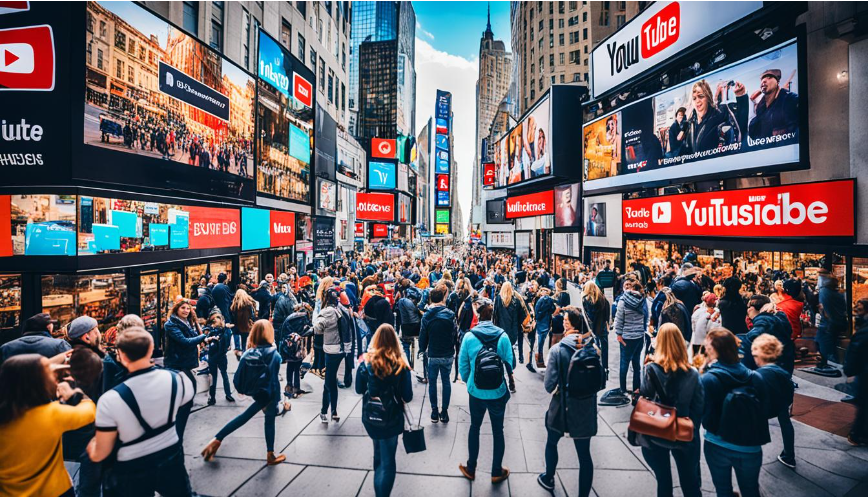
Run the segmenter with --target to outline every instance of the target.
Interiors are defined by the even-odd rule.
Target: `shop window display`
[[[185,267],[185,295],[187,298],[196,299],[198,298],[198,287],[200,286],[202,278],[209,274],[207,264],[194,264]]]
[[[142,274],[140,277],[140,315],[145,323],[145,328],[155,339],[155,343],[160,343],[156,340],[158,336],[158,275],[156,272],[149,274]]]
[[[209,271],[213,278],[215,278],[221,273],[225,273],[231,280],[232,274],[232,260],[216,260],[210,262]]]
[[[126,312],[127,287],[125,273],[111,273],[94,275],[43,275],[42,280],[42,309],[59,322],[58,328],[65,326],[77,316],[89,315],[98,321],[100,331],[105,332],[114,326]]]
[[[5,338],[7,331],[16,332],[20,326],[21,314],[21,275],[6,275],[0,274],[0,336]]]
[[[161,327],[167,321],[176,298],[181,297],[181,273],[177,271],[161,272],[159,276],[160,305],[161,313],[160,317]]]
[[[262,278],[260,277],[259,256],[257,255],[239,256],[239,275],[242,283],[246,283],[250,289],[256,288]]]
[[[289,270],[293,263],[292,258],[290,254],[283,254],[281,255],[275,256],[274,263],[274,274],[278,275],[282,273],[289,273]]]

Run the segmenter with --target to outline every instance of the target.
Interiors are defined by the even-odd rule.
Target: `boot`
[[[210,462],[215,457],[216,453],[221,445],[221,440],[213,439],[203,450],[201,453],[205,462]]]
[[[276,456],[272,450],[267,453],[267,465],[271,466],[279,464],[285,461],[286,456],[282,454]]]
[[[536,363],[537,368],[544,368],[547,366],[545,366],[542,353],[537,353],[536,356]]]

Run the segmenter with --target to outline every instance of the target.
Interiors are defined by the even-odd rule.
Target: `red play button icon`
[[[0,1],[0,14],[6,14],[10,13],[23,12],[29,10],[29,1]]]
[[[47,91],[53,90],[55,81],[55,58],[52,28],[46,25],[0,30],[0,90]]]

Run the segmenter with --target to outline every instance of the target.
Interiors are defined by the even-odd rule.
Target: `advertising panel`
[[[552,190],[546,191],[506,198],[506,218],[509,219],[545,215],[554,213],[554,198]]]
[[[163,174],[195,168],[210,170],[205,176],[245,186],[253,176],[253,156],[255,79],[205,44],[133,2],[88,2],[87,57],[85,71],[86,87],[83,118],[83,141],[85,145],[141,158],[107,160],[105,153],[86,156],[76,174],[86,177],[97,175],[100,180],[116,177],[118,182],[132,184],[148,184],[167,188]],[[124,161],[122,170],[108,171],[92,164]],[[152,163],[171,160],[172,169],[165,168],[156,175]],[[208,181],[198,180],[199,184],[208,186]],[[175,176],[174,183],[185,184]]]
[[[487,235],[487,248],[508,248],[512,249],[514,246],[514,232],[489,232]]]
[[[312,141],[315,134],[315,110],[312,102],[314,74],[300,61],[264,32],[260,32],[258,99],[256,110],[258,141],[257,192],[270,197],[307,204],[311,204],[311,157],[314,153]],[[333,172],[330,178],[334,179],[334,165],[323,170]],[[333,164],[335,155],[332,151],[331,156]],[[324,146],[323,150],[327,153],[328,149]]]
[[[316,176],[323,177],[333,181],[336,180],[337,133],[337,125],[335,120],[317,103],[316,107],[315,130],[315,138],[314,142],[316,158],[315,167]]]
[[[391,190],[395,189],[397,184],[396,178],[397,174],[397,170],[396,163],[392,162],[377,162],[371,161],[368,165],[368,186],[370,189]]]
[[[373,224],[372,229],[372,234],[373,238],[381,238],[388,237],[388,225],[384,224]]]
[[[270,247],[282,247],[295,245],[296,237],[295,226],[296,228],[296,214],[293,212],[271,210],[270,213]]]
[[[395,159],[397,154],[396,145],[396,140],[392,139],[371,138],[371,156],[375,158]]]
[[[251,250],[269,248],[271,244],[270,237],[270,211],[264,209],[246,208],[241,209],[242,237],[241,250]]]
[[[446,129],[442,133],[439,129],[440,124],[438,122],[438,127],[437,134],[448,134],[448,123],[451,113],[451,103],[452,97],[451,93],[441,90],[437,90],[436,96],[435,115],[435,119],[445,121],[444,125]]]
[[[439,209],[435,211],[435,223],[439,223],[448,224],[450,223],[450,211],[448,210]]]
[[[555,217],[554,224],[556,228],[580,228],[582,224],[581,208],[580,183],[573,183],[575,184],[561,185],[554,187],[555,205]]]
[[[327,217],[316,217],[314,221],[314,228],[313,249],[315,254],[324,254],[335,250],[335,218]]]
[[[511,222],[506,219],[505,205],[506,199],[502,198],[501,199],[489,200],[486,203],[486,224],[511,224]]]
[[[779,238],[852,237],[855,233],[854,202],[855,180],[834,181],[679,195],[627,200],[623,204],[623,228],[625,233],[638,234],[662,234],[682,236],[747,237]]]
[[[412,222],[412,201],[410,197],[406,195],[402,194],[398,194],[397,197],[398,223],[408,224]]]
[[[394,222],[395,218],[394,210],[395,202],[395,195],[386,193],[366,193],[360,192],[356,194],[356,218],[361,220]]]
[[[494,161],[496,170],[494,186],[499,187],[515,185],[531,179],[550,175],[552,171],[551,157],[550,98],[548,94],[511,130],[495,145],[495,154]]]
[[[448,191],[437,191],[436,196],[435,203],[437,207],[450,207],[450,196]]]
[[[483,163],[483,186],[494,186],[496,176],[495,163],[491,162],[486,162],[488,163]]]
[[[297,213],[295,217],[296,225],[296,241],[300,243],[296,245],[301,246],[303,242],[307,242],[306,244],[309,250],[313,237],[313,218],[309,215]]]
[[[449,191],[449,174],[436,174],[436,185],[435,187],[437,191]]]
[[[240,214],[238,209],[188,206],[184,209],[189,213],[189,249],[199,249],[241,246]]]
[[[584,243],[587,246],[617,248],[622,248],[622,225],[621,218],[622,212],[621,208],[622,198],[620,194],[607,195],[590,197],[583,197],[583,221]]]
[[[657,2],[633,19],[613,35],[603,41],[591,52],[593,97],[597,98],[611,89],[662,63],[688,47],[744,17],[762,8],[763,1],[728,2],[723,4],[709,1]]]
[[[804,127],[799,84],[798,41],[792,40],[628,105],[583,126],[584,164],[584,192],[670,181],[692,177],[739,173],[774,166],[803,167],[800,152],[800,129]]]
[[[580,237],[580,233],[552,233],[552,254],[575,257],[579,254],[581,254]]]
[[[435,134],[435,148],[448,151],[449,147],[449,143],[448,136],[444,134]]]
[[[435,234],[438,235],[448,235],[450,232],[450,225],[448,224],[435,224]]]
[[[449,151],[439,149],[435,151],[435,173],[441,173],[448,174],[450,170],[450,164]]]
[[[401,191],[408,192],[410,191],[409,186],[409,169],[407,165],[403,163],[399,163],[397,168],[398,172],[397,177],[397,189]]]
[[[337,184],[330,181],[322,179],[317,179],[318,186],[317,190],[318,194],[318,200],[317,205],[320,210],[334,213],[337,208]]]
[[[364,238],[365,236],[365,223],[361,222],[356,222],[355,224],[355,228],[354,232],[355,238]]]

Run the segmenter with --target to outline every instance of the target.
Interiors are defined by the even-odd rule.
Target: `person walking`
[[[169,318],[164,325],[165,337],[165,353],[164,364],[166,368],[175,370],[182,373],[191,381],[194,394],[196,389],[196,378],[193,370],[199,366],[198,345],[208,340],[208,336],[202,333],[189,301],[181,299],[177,301],[171,311]],[[179,439],[183,442],[185,427],[193,405],[191,401],[180,406],[175,424]]]
[[[665,292],[666,297],[661,310],[659,318],[659,327],[666,323],[673,323],[681,332],[685,342],[690,343],[692,338],[692,317],[693,309],[689,309],[676,296],[674,292],[670,290]],[[700,308],[703,306],[696,306]]]
[[[751,370],[756,370],[758,366],[754,361],[751,352],[751,343],[764,334],[768,334],[778,339],[782,346],[782,354],[774,361],[792,376],[794,370],[795,356],[795,347],[792,337],[792,329],[786,314],[778,310],[767,295],[755,294],[748,301],[747,314],[752,324],[751,330],[747,333],[738,337],[740,341],[740,354],[742,358],[742,363]]]
[[[623,292],[617,306],[614,324],[614,328],[620,347],[620,365],[619,376],[621,393],[625,396],[629,393],[637,394],[640,387],[640,362],[645,332],[648,325],[648,319],[647,303],[642,293],[643,288],[640,281],[625,281]],[[633,371],[632,389],[627,391],[627,376],[628,370],[632,365]]]
[[[279,379],[279,371],[282,359],[274,344],[274,328],[268,320],[260,319],[254,323],[248,338],[248,345],[241,359],[235,375],[235,383],[239,392],[252,397],[254,401],[246,410],[230,421],[222,428],[203,450],[201,454],[206,462],[212,461],[224,439],[249,421],[261,410],[264,414],[264,429],[267,453],[266,458],[267,465],[277,465],[286,459],[284,454],[274,455],[275,420],[278,410],[277,405],[281,398]]]
[[[272,304],[271,284],[267,280],[262,280],[259,284],[258,288],[255,290],[251,296],[257,303],[258,308],[257,315],[257,319],[267,319],[271,316]]]
[[[339,308],[340,293],[336,288],[330,288],[323,293],[324,306],[314,322],[314,334],[322,336],[325,368],[325,375],[320,418],[322,422],[327,424],[329,420],[327,415],[329,407],[331,408],[331,421],[339,422],[341,416],[337,413],[338,391],[337,375],[341,361],[345,359],[345,339],[347,335],[341,330],[351,325],[345,315]]]
[[[422,312],[418,309],[419,292],[414,286],[403,290],[400,297],[395,304],[396,326],[400,331],[401,341],[405,356],[408,359],[411,369],[414,368],[414,354],[412,353],[413,345],[419,336],[420,332]],[[409,297],[412,295],[416,297],[415,301]]]
[[[231,343],[231,330],[226,326],[222,315],[216,310],[210,315],[204,332],[208,346],[208,356],[209,372],[211,379],[210,383],[208,405],[216,405],[216,389],[219,373],[222,378],[225,398],[229,402],[235,402],[233,397],[227,370],[228,366],[227,354]]]
[[[125,330],[118,339],[117,348],[118,359],[129,373],[126,380],[100,397],[96,415],[96,435],[87,448],[91,460],[98,462],[106,460],[118,447],[111,473],[103,483],[107,494],[134,496],[159,494],[184,497],[193,495],[185,466],[182,443],[178,430],[172,429],[180,415],[182,406],[191,405],[195,391],[195,382],[186,375],[155,367],[151,362],[154,346],[153,337],[142,328],[134,327]]]
[[[96,406],[80,389],[74,389],[66,382],[57,383],[52,364],[48,359],[38,353],[21,353],[8,358],[0,367],[0,461],[0,495],[36,495],[71,497],[76,495],[72,481],[64,465],[62,437],[64,433],[82,428],[94,422]],[[73,398],[80,399],[76,405]]]
[[[468,463],[458,466],[461,473],[470,480],[474,480],[476,476],[476,467],[479,451],[479,438],[482,422],[487,410],[492,427],[494,449],[492,459],[491,481],[495,484],[507,480],[510,470],[501,466],[505,450],[503,427],[506,405],[510,397],[504,378],[504,364],[511,364],[513,360],[512,348],[508,337],[502,330],[491,323],[493,312],[493,305],[490,300],[480,299],[476,304],[479,324],[464,337],[459,354],[459,369],[462,379],[466,383],[469,396],[469,408],[471,420],[468,438]]]
[[[544,383],[546,391],[552,395],[545,421],[547,440],[545,448],[545,472],[536,477],[538,484],[550,492],[555,490],[555,473],[559,459],[557,445],[563,436],[572,437],[579,463],[579,475],[578,496],[583,497],[590,495],[593,479],[594,468],[590,450],[591,438],[597,434],[597,392],[603,388],[605,373],[590,330],[583,333],[583,318],[578,308],[568,306],[564,311],[564,338],[550,348]]]
[[[448,411],[451,395],[451,386],[449,379],[455,354],[457,337],[457,330],[454,313],[444,305],[448,290],[445,284],[440,283],[429,293],[430,304],[428,309],[422,318],[419,339],[420,350],[426,351],[428,359],[427,367],[429,381],[428,385],[430,402],[432,411],[430,420],[434,423],[441,421],[445,423],[449,421]],[[442,386],[442,398],[439,407],[437,389],[438,377]]]
[[[582,330],[592,332],[600,349],[600,354],[602,365],[608,377],[609,366],[608,365],[608,338],[609,324],[611,317],[611,305],[605,295],[597,284],[593,281],[587,281],[582,288],[582,310],[587,319],[587,323],[583,323],[589,330]]]
[[[703,304],[697,307],[691,318],[693,330],[690,341],[691,351],[694,356],[701,351],[707,332],[711,329],[722,327],[720,313],[716,306],[718,299],[717,295],[713,293],[707,293],[703,298]]]
[[[521,326],[527,315],[524,308],[516,297],[511,283],[506,281],[502,284],[500,292],[495,299],[494,307],[493,324],[503,329],[509,338],[514,350],[518,340],[519,336],[522,332]],[[512,371],[516,366],[514,353],[514,360],[509,373],[509,388],[511,392],[515,392],[515,380]],[[522,355],[520,348],[518,353]]]
[[[794,397],[794,386],[792,380],[792,374],[776,363],[782,356],[784,349],[781,343],[775,336],[766,333],[759,336],[751,343],[751,351],[752,357],[757,366],[756,373],[763,379],[769,396],[767,404],[767,419],[777,417],[780,426],[783,442],[783,450],[777,457],[778,461],[791,469],[795,469],[796,464],[794,439],[795,435],[794,427],[790,418],[790,412]]]
[[[656,340],[657,345],[651,360],[645,367],[640,390],[641,396],[674,408],[678,418],[689,417],[694,423],[694,439],[689,442],[674,442],[655,437],[637,434],[637,440],[641,446],[643,457],[654,473],[657,481],[657,497],[669,497],[673,496],[673,486],[670,455],[675,461],[681,489],[685,497],[697,497],[702,496],[699,483],[700,447],[699,431],[704,405],[704,393],[698,371],[691,367],[682,333],[674,323],[665,323],[659,327]]]
[[[536,320],[537,346],[537,351],[535,356],[537,368],[546,368],[543,356],[545,342],[548,334],[551,330],[553,316],[557,309],[555,302],[549,295],[551,290],[547,287],[540,287],[537,293],[538,297],[534,306],[534,315]]]
[[[39,313],[25,320],[23,327],[23,335],[19,338],[10,341],[0,347],[0,364],[10,357],[23,354],[38,354],[46,358],[50,358],[70,350],[71,346],[67,341],[52,337],[56,321],[52,320],[48,313]]]
[[[215,304],[228,322],[232,322],[231,320],[230,307],[233,300],[232,293],[227,283],[228,279],[227,274],[222,272],[217,275],[217,282],[212,289],[211,294]]]
[[[834,357],[836,340],[845,333],[848,326],[845,297],[839,290],[839,281],[828,269],[824,268],[819,271],[817,286],[819,290],[819,303],[821,307],[821,316],[815,339],[821,356],[819,365],[814,369],[817,373],[827,376],[840,376],[840,372],[833,366],[828,365],[828,361]]]
[[[868,445],[868,298],[861,298],[854,306],[854,322],[856,329],[846,353],[844,365],[844,373],[849,377],[855,377],[856,388],[855,401],[857,409],[856,418],[847,439],[852,446],[861,446]]]
[[[236,292],[230,307],[231,315],[231,321],[234,325],[232,332],[235,348],[235,352],[236,358],[240,359],[242,353],[246,348],[248,341],[248,337],[256,317],[256,301],[243,289],[239,288]]]
[[[384,323],[375,331],[369,351],[362,355],[359,367],[356,372],[356,394],[363,394],[362,411],[362,422],[368,435],[372,439],[374,448],[374,488],[376,497],[385,497],[391,494],[396,474],[396,455],[399,437],[404,429],[403,404],[411,402],[413,395],[410,368],[402,356],[397,335],[393,327]]]
[[[719,299],[718,306],[720,313],[722,327],[737,335],[745,334],[748,330],[746,325],[747,311],[746,303],[740,292],[742,285],[742,281],[736,277],[729,277],[723,281],[724,292],[723,296]]]

